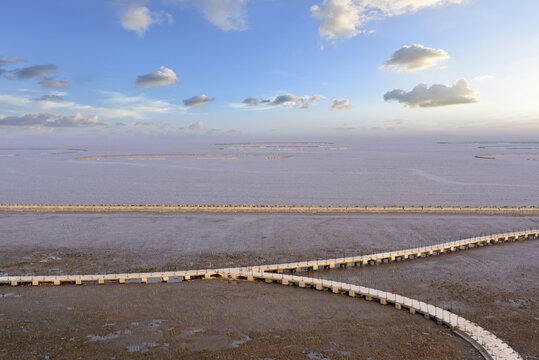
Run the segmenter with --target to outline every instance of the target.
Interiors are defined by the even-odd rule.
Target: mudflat
[[[431,303],[458,314],[474,322],[498,336],[525,358],[535,359],[539,353],[539,311],[537,307],[537,295],[539,291],[539,265],[536,260],[539,256],[539,244],[534,240],[472,249],[451,254],[408,261],[332,271],[325,270],[314,273],[307,273],[306,276],[312,276],[350,283],[365,285],[410,297]]]
[[[216,280],[197,280],[182,283],[66,286],[38,286],[0,287],[1,358],[74,357],[92,358],[96,354],[118,358],[146,358],[151,357],[227,359],[320,359],[447,358],[477,359],[479,355],[470,345],[433,321],[387,306],[324,292],[269,284]],[[250,265],[354,255],[431,244],[491,233],[539,227],[539,216],[494,216],[413,214],[150,214],[4,213],[0,215],[1,236],[0,272],[11,274],[56,274],[152,271]],[[535,263],[539,251],[535,241],[530,240],[397,263],[303,274],[371,286],[434,303],[476,322],[495,334],[526,357],[531,358],[537,354],[537,314],[535,308],[539,272]]]
[[[246,282],[229,282],[222,280],[197,280],[183,283],[114,286],[53,286],[0,288],[1,313],[0,318],[0,358],[13,359],[49,358],[120,359],[141,359],[154,358],[177,359],[383,359],[389,358],[458,359],[480,359],[479,354],[466,342],[452,334],[450,330],[422,317],[366,301],[313,290]]]
[[[498,233],[539,227],[539,216],[482,216],[478,215],[388,214],[172,214],[105,213],[101,214],[53,213],[0,213],[0,247],[0,273],[19,274],[62,274],[144,272],[247,266],[359,255],[432,244],[471,237],[489,233]]]

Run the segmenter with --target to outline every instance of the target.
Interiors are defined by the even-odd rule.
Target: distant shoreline
[[[465,206],[323,206],[269,205],[185,205],[141,204],[112,204],[78,205],[66,204],[62,205],[54,204],[0,204],[0,211],[27,212],[71,212],[94,213],[117,212],[188,213],[278,213],[418,213],[441,214],[493,214],[516,215],[539,215],[539,207],[535,206],[506,206],[502,207],[494,206],[479,207]]]

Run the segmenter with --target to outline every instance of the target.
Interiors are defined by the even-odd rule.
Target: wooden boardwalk
[[[420,257],[437,256],[463,250],[514,241],[539,238],[539,229],[482,236],[428,246],[350,257],[312,260],[308,261],[243,267],[188,270],[164,272],[138,273],[97,274],[77,275],[55,275],[51,276],[23,275],[0,276],[0,284],[10,284],[14,286],[25,284],[39,285],[46,284],[62,285],[70,283],[80,285],[84,283],[95,283],[99,284],[112,283],[138,282],[145,283],[149,281],[189,280],[193,279],[218,277],[223,273],[234,271],[250,271],[279,273],[288,272],[315,271],[319,269],[330,269],[342,267],[361,266],[369,264],[416,259]]]

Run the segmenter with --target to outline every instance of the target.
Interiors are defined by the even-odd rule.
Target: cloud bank
[[[85,127],[103,125],[99,121],[97,116],[93,116],[89,118],[85,118],[79,113],[72,116],[56,116],[52,114],[44,113],[37,114],[27,114],[23,116],[13,116],[0,119],[0,126],[19,127],[53,127],[57,128],[62,127]]]
[[[352,108],[352,105],[350,104],[348,99],[344,98],[340,99],[334,99],[332,105],[330,109],[331,111],[342,110],[348,110]]]
[[[319,27],[319,35],[329,41],[354,37],[360,33],[366,32],[363,28],[368,22],[386,17],[395,16],[409,13],[413,13],[424,8],[431,7],[440,6],[451,3],[460,4],[464,0],[324,0],[321,5],[313,5],[311,8],[311,15],[323,22]]]
[[[174,71],[163,66],[159,68],[163,71],[156,71],[148,73],[149,74],[139,75],[136,81],[136,86],[140,89],[148,88],[154,86],[165,86],[173,84],[179,81]]]
[[[477,103],[476,92],[470,88],[467,80],[461,79],[451,86],[440,84],[435,84],[430,87],[423,83],[416,85],[411,91],[407,92],[401,89],[396,89],[386,93],[384,96],[385,101],[395,100],[411,108],[425,107],[438,107],[451,105]]]
[[[445,50],[431,48],[418,44],[409,45],[405,45],[392,54],[391,58],[385,62],[379,67],[394,71],[400,72],[407,71],[417,71],[429,68],[435,66],[439,62],[450,58],[448,54]]]
[[[148,98],[142,95],[138,96],[127,96],[118,92],[111,92],[101,91],[100,94],[107,96],[102,101],[102,106],[96,106],[70,101],[58,101],[53,99],[37,98],[33,98],[28,95],[0,94],[0,109],[2,104],[12,107],[18,108],[18,115],[22,112],[35,113],[55,113],[70,114],[79,112],[94,114],[104,119],[129,119],[142,120],[151,119],[172,114],[176,115],[180,113],[185,113],[188,108],[183,105],[178,104],[164,100]],[[58,95],[62,97],[68,94],[61,92],[53,92],[52,95]]]
[[[208,97],[207,95],[203,94],[202,95],[190,97],[190,98],[183,100],[183,104],[186,106],[191,107],[197,107],[207,105],[211,103],[215,98]]]

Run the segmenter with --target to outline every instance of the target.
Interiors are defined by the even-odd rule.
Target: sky
[[[0,15],[0,132],[3,136],[87,133],[117,135],[131,133],[213,135],[220,134],[358,134],[381,133],[403,134],[427,132],[469,134],[539,134],[539,24],[536,19],[539,8],[538,0],[218,0],[105,0],[83,1],[61,0],[4,1]]]

